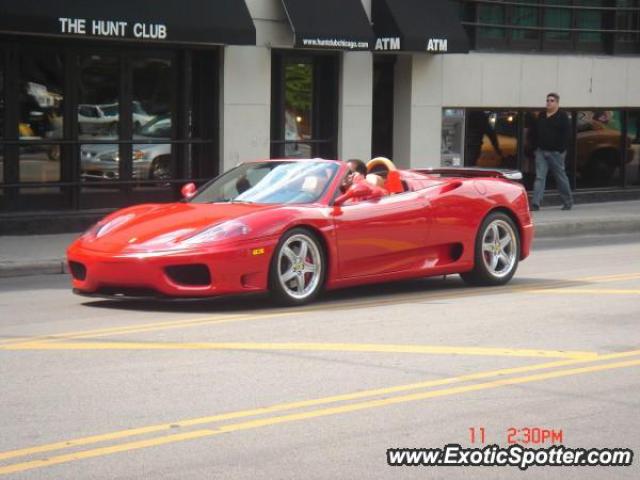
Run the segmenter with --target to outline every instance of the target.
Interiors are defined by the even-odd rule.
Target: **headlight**
[[[208,228],[182,241],[183,244],[188,245],[198,245],[218,241],[225,240],[236,237],[247,235],[252,229],[242,222],[234,220],[231,220]]]

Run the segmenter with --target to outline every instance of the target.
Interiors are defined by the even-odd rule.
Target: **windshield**
[[[275,162],[246,163],[226,173],[212,182],[189,201],[194,203],[237,202],[269,204],[284,203],[311,203],[317,201],[322,195],[335,176],[338,167],[337,163],[310,161],[288,162]]]
[[[118,115],[118,105],[116,104],[114,105],[102,105],[101,108],[105,116],[114,116]]]
[[[160,138],[167,138],[171,136],[171,118],[167,116],[162,116],[154,119],[144,125],[140,130],[139,135],[147,137]]]

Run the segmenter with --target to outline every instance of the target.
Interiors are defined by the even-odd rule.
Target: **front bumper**
[[[271,255],[276,243],[270,245],[260,244],[248,244],[217,249],[162,252],[115,254],[93,251],[75,244],[70,247],[67,253],[74,292],[79,294],[99,296],[140,297],[157,296],[191,298],[266,291],[268,286],[268,274]],[[195,285],[176,280],[175,276],[169,275],[167,267],[188,266],[198,265],[204,266],[209,270],[210,281],[207,285],[201,284]],[[256,256],[255,251],[263,252]]]

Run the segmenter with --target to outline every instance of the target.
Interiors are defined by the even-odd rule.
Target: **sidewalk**
[[[584,235],[604,235],[637,232],[640,241],[640,199],[631,201],[596,203],[575,205],[572,211],[561,211],[559,206],[551,206],[534,213],[534,221],[536,228],[536,238],[548,238]],[[63,234],[14,236],[0,236],[0,277],[8,277],[29,275],[66,273],[65,252],[66,248],[80,233]]]

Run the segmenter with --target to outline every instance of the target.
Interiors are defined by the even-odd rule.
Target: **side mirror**
[[[370,184],[365,181],[361,181],[351,185],[345,193],[336,198],[334,202],[334,206],[339,206],[345,203],[347,200],[356,198],[360,199],[373,196],[373,190]]]
[[[186,184],[181,188],[181,192],[182,196],[184,199],[188,199],[194,196],[197,190],[195,184],[191,182],[191,183]]]

